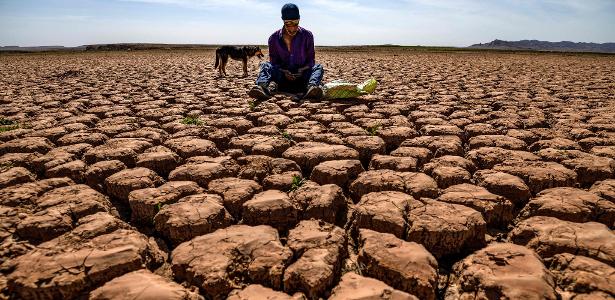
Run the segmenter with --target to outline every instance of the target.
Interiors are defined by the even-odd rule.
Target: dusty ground
[[[373,76],[381,82],[377,94],[358,100],[295,103],[283,95],[264,103],[253,103],[245,96],[256,75],[257,61],[251,61],[249,78],[240,78],[240,63],[231,61],[227,79],[215,79],[212,51],[12,55],[0,55],[0,129],[0,298],[29,299],[147,299],[255,298],[269,296],[278,298],[389,299],[581,299],[612,299],[615,295],[615,80],[614,56],[536,54],[446,53],[371,50],[354,52],[318,51],[317,58],[326,68],[325,80],[344,79],[359,82]]]

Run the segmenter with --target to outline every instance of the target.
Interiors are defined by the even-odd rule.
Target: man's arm
[[[313,34],[309,33],[307,38],[306,45],[306,67],[311,68],[315,65],[315,56],[314,39]]]
[[[298,69],[297,74],[301,74],[309,69],[311,69],[315,64],[315,58],[314,39],[312,34],[308,32],[306,39],[304,51],[306,56],[305,65],[302,67]]]
[[[276,39],[275,34],[274,34],[269,38],[268,42],[269,52],[270,62],[273,66],[278,67],[282,66],[281,65],[281,59],[278,53],[277,54]]]

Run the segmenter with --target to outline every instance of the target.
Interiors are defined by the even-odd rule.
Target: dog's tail
[[[216,52],[216,57],[215,64],[214,68],[218,68],[219,65],[220,55],[217,49]]]

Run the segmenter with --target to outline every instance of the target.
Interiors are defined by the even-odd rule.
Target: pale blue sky
[[[615,0],[405,0],[401,1],[329,0],[295,1],[301,11],[301,25],[314,33],[316,45],[349,45],[384,44],[450,46],[465,46],[498,38],[505,40],[535,39],[552,41],[615,42]],[[73,46],[87,44],[129,42],[222,44],[265,44],[269,35],[281,26],[280,9],[286,1],[226,0],[0,0],[0,45],[32,46],[37,45],[56,45]]]

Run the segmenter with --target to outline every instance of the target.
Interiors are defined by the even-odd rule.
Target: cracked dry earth
[[[73,54],[0,55],[0,114],[4,123],[0,139],[0,299],[566,299],[613,299],[615,293],[615,63],[614,56],[488,53],[437,53],[371,49],[364,51],[318,50],[317,57],[327,70],[325,81],[336,79],[363,80],[374,76],[381,83],[376,93],[362,99],[297,103],[282,94],[264,103],[249,102],[246,93],[257,70],[257,61],[250,61],[250,78],[240,78],[239,62],[230,62],[227,79],[214,78],[213,51],[124,52]]]

